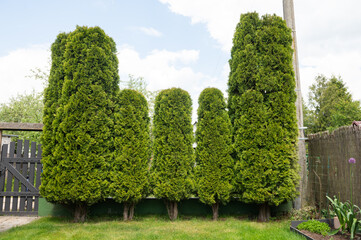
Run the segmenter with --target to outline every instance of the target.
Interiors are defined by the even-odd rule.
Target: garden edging
[[[314,240],[314,239],[306,235],[297,229],[297,226],[302,223],[305,222],[310,221],[308,220],[301,220],[299,221],[291,221],[291,223],[290,230],[303,236],[308,240]],[[328,224],[332,230],[333,227],[334,229],[334,219],[314,219],[320,222],[324,222]]]

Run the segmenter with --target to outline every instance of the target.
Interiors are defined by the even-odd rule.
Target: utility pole
[[[300,170],[300,187],[299,185],[300,196],[295,200],[294,204],[295,209],[299,209],[306,204],[306,199],[307,180],[306,163],[306,155],[305,140],[303,123],[302,100],[301,88],[300,79],[298,59],[297,45],[296,34],[295,22],[294,11],[294,5],[293,0],[283,0],[283,10],[284,18],[288,27],[292,30],[293,43],[292,46],[294,51],[293,54],[293,65],[295,76],[297,97],[296,102],[296,106],[298,126],[299,132],[298,151]]]

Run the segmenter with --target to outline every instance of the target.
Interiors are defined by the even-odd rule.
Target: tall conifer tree
[[[44,92],[44,100],[43,123],[44,124],[42,138],[41,136],[43,154],[42,161],[43,166],[42,179],[42,183],[40,187],[41,196],[46,196],[50,200],[61,194],[61,188],[57,187],[56,178],[54,177],[56,174],[56,166],[59,159],[56,159],[53,154],[53,150],[57,144],[55,136],[56,136],[58,125],[54,122],[60,98],[65,75],[63,66],[65,47],[68,35],[65,33],[60,33],[51,47],[51,56],[52,64],[48,82]]]
[[[270,216],[269,205],[278,205],[283,202],[294,199],[297,195],[296,188],[298,182],[296,144],[298,135],[295,102],[296,98],[294,74],[292,64],[292,40],[291,31],[280,17],[268,15],[259,18],[257,13],[249,13],[241,16],[240,22],[237,26],[233,41],[230,63],[229,92],[229,104],[230,114],[234,128],[233,135],[234,146],[237,163],[237,190],[242,201],[260,204],[259,221],[267,221]]]
[[[192,103],[190,96],[186,91],[178,88],[172,88],[160,92],[156,97],[154,119],[154,160],[152,166],[152,180],[154,195],[165,200],[169,216],[171,220],[176,220],[178,212],[177,202],[188,197],[193,187],[193,183],[191,173],[194,165],[193,140],[193,127],[191,123]]]
[[[233,169],[234,162],[231,156],[231,125],[228,114],[226,110],[226,104],[222,93],[219,89],[213,88],[208,88],[203,90],[199,97],[198,118],[196,133],[196,159],[195,178],[197,191],[201,201],[212,206],[214,220],[218,220],[218,215],[219,203],[225,203],[229,201],[231,193],[233,189],[232,183],[234,175]]]
[[[148,108],[146,99],[142,94],[134,90],[125,89],[120,92],[118,99],[115,113],[114,140],[115,147],[114,160],[111,165],[110,180],[111,180],[110,191],[110,195],[118,202],[123,202],[124,208],[123,214],[124,220],[132,220],[134,213],[134,205],[146,196],[149,186],[149,172],[150,144]]]
[[[58,106],[52,128],[57,129],[55,137],[56,144],[52,149],[56,165],[54,171],[49,177],[55,179],[53,189],[48,191],[44,196],[48,201],[73,205],[75,208],[74,221],[85,221],[87,207],[103,199],[108,196],[108,185],[107,176],[112,155],[113,145],[112,139],[113,131],[113,118],[114,98],[119,92],[118,64],[115,44],[113,40],[105,34],[103,30],[98,27],[78,27],[72,32],[67,37],[63,59],[64,75],[64,82],[61,89],[61,95],[58,101]],[[44,140],[45,145],[50,143]]]

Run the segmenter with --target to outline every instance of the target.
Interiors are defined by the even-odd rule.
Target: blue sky
[[[60,32],[68,32],[74,30],[76,25],[99,26],[117,43],[119,66],[120,78],[126,81],[128,74],[143,77],[147,81],[150,91],[172,87],[180,87],[190,92],[196,109],[198,96],[205,87],[216,87],[226,92],[229,69],[228,64],[233,33],[241,13],[256,11],[262,15],[266,13],[282,15],[282,0],[135,0],[131,1],[121,0],[46,0],[0,0],[0,7],[0,91],[0,102],[7,102],[9,98],[20,93],[42,90],[44,86],[40,81],[27,77],[32,69],[37,67],[46,71],[49,66],[50,46]],[[356,0],[345,0],[341,2],[336,0],[294,0],[302,90],[304,98],[307,98],[308,88],[317,74],[332,75],[340,75],[350,89],[355,99],[361,99],[361,41],[361,17],[359,13],[361,2]]]

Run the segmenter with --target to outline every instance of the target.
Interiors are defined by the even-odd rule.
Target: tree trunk
[[[129,212],[128,220],[131,220],[129,221],[133,220],[134,214],[135,203],[130,203]]]
[[[259,210],[258,221],[261,222],[265,222],[269,221],[270,215],[270,208],[268,204],[269,203],[262,203],[264,204],[260,205]]]
[[[177,202],[173,201],[170,201],[166,200],[165,202],[168,214],[169,217],[171,221],[172,221],[176,219],[177,219],[178,211],[177,206]]]
[[[128,203],[124,203],[123,206],[124,206],[123,211],[123,220],[126,221],[128,220],[128,215],[129,207]]]
[[[171,208],[172,206],[169,201],[165,200],[165,203],[168,215],[171,220],[172,210]]]
[[[218,220],[219,204],[217,201],[216,203],[212,204],[213,217],[213,221],[217,221]]]
[[[123,213],[123,220],[125,221],[129,221],[127,220],[131,221],[133,219],[134,215],[134,211],[135,203],[129,203],[125,202],[124,204]]]
[[[176,220],[178,215],[178,213],[177,202],[173,202],[173,206],[174,204],[173,209],[173,219],[171,220]]]
[[[79,203],[75,205],[74,214],[74,222],[85,222],[85,220],[87,216],[87,205],[84,203]]]

